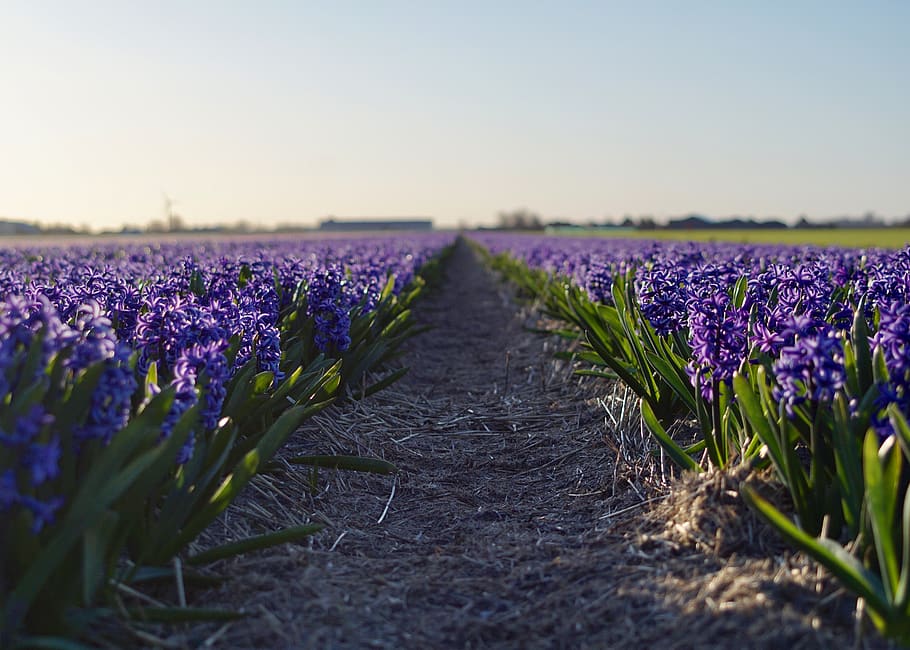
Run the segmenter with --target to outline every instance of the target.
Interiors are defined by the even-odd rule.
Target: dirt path
[[[528,332],[515,305],[463,244],[453,254],[443,288],[419,305],[419,316],[433,330],[412,340],[404,358],[412,371],[397,385],[361,403],[318,416],[301,433],[288,453],[359,453],[387,458],[400,468],[396,477],[321,471],[315,487],[302,472],[262,479],[223,524],[232,536],[313,520],[327,524],[307,547],[281,547],[217,568],[237,578],[219,592],[199,595],[205,606],[244,607],[248,620],[184,637],[186,646],[284,648],[355,648],[854,647],[850,605],[803,561],[785,554],[769,560],[763,531],[728,494],[720,479],[681,490],[687,497],[662,500],[666,492],[645,455],[616,460],[620,444],[627,452],[637,446],[638,425],[619,387],[574,378],[552,357],[554,342]],[[729,514],[698,518],[705,503]],[[606,409],[592,397],[620,397]],[[645,515],[657,503],[663,511]]]

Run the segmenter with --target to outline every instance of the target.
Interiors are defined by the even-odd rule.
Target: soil
[[[202,542],[213,543],[306,522],[322,522],[326,528],[302,545],[286,545],[216,565],[215,571],[233,578],[218,590],[190,593],[191,605],[244,609],[247,618],[217,626],[198,626],[158,635],[158,644],[175,647],[254,648],[887,648],[874,632],[856,624],[855,602],[809,560],[788,550],[738,498],[735,488],[741,480],[763,481],[737,472],[678,478],[660,459],[641,427],[635,400],[621,384],[573,375],[571,363],[553,358],[566,342],[529,331],[540,318],[516,302],[507,287],[482,266],[468,246],[459,242],[448,265],[444,284],[420,303],[415,315],[432,329],[411,340],[402,359],[412,369],[400,382],[362,401],[349,401],[313,417],[280,458],[306,453],[347,453],[384,458],[398,466],[398,475],[380,476],[322,469],[318,474],[296,468],[259,478]]]

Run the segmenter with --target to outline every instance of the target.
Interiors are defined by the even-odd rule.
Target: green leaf
[[[258,394],[265,393],[273,383],[274,377],[274,373],[270,371],[264,371],[255,375],[253,382],[253,393]]]
[[[149,622],[168,623],[188,623],[238,620],[246,617],[245,613],[231,610],[200,608],[157,607],[151,608],[127,608],[126,612],[132,619]]]
[[[700,440],[684,448],[685,453],[690,456],[697,454],[701,454],[706,448],[706,443],[704,440]]]
[[[151,395],[150,385],[158,385],[157,366],[157,361],[150,362],[149,368],[146,374],[144,386],[145,390],[145,395],[147,396]]]
[[[661,446],[675,463],[682,468],[697,472],[703,471],[699,464],[689,456],[685,452],[670,436],[663,427],[655,415],[651,407],[646,401],[642,400],[640,406],[643,419],[648,428]]]
[[[66,402],[67,409],[57,409],[56,414],[57,415],[55,424],[58,429],[71,429],[76,422],[83,422],[91,406],[92,396],[95,391],[101,376],[105,369],[104,364],[99,363],[91,366],[79,376]]]
[[[222,409],[222,415],[231,417],[246,405],[253,393],[254,383],[254,377],[256,373],[256,360],[251,358],[234,376],[231,380],[228,386],[227,396]],[[289,380],[293,381],[293,378],[286,378],[285,383]]]
[[[90,606],[93,602],[98,588],[105,582],[107,570],[107,563],[111,550],[110,538],[115,534],[119,518],[116,512],[107,511],[99,519],[97,524],[87,529],[82,539],[83,556],[82,571],[83,605]]]
[[[863,476],[862,447],[862,438],[851,430],[852,418],[845,395],[839,394],[835,399],[833,406],[834,424],[832,428],[832,445],[835,458],[835,471],[842,499],[844,520],[852,536],[859,535],[865,491]]]
[[[409,371],[409,367],[403,367],[392,372],[382,379],[372,384],[363,390],[354,394],[355,399],[362,399],[388,387],[403,377]]]
[[[736,309],[740,309],[743,307],[748,291],[748,276],[744,275],[735,283],[732,292],[732,299],[733,305]]]
[[[598,338],[591,330],[585,330],[585,336],[586,340],[598,354],[607,366],[611,368],[636,395],[640,398],[650,401],[654,399],[643,383],[633,374],[633,369],[612,355],[602,339]]]
[[[865,599],[869,607],[880,613],[888,612],[890,605],[879,577],[861,564],[859,560],[834,541],[826,538],[814,538],[800,529],[777,509],[748,486],[743,485],[740,491],[746,503],[762,516],[784,538],[799,549],[810,555],[827,568],[853,593]]]
[[[186,524],[178,536],[162,551],[162,556],[172,556],[178,554],[183,548],[197,537],[239,494],[241,490],[256,473],[260,460],[260,453],[254,448],[244,456],[234,469],[232,473],[226,477],[215,493]]]
[[[613,371],[605,371],[589,369],[579,369],[574,371],[574,375],[585,376],[591,376],[606,379],[617,379],[620,377]]]
[[[384,302],[388,300],[392,295],[393,290],[394,292],[395,282],[396,278],[394,274],[390,273],[386,282],[380,294],[379,301]]]
[[[61,637],[41,636],[28,636],[17,640],[12,647],[16,650],[20,648],[24,649],[41,650],[92,650],[98,646],[86,645],[73,640]]]
[[[65,515],[59,524],[55,535],[32,563],[7,600],[5,621],[12,621],[14,629],[19,624],[12,612],[27,612],[35,598],[81,537],[84,531],[95,524],[105,511],[142,473],[157,457],[154,449],[140,455],[132,462],[128,461],[138,449],[155,447],[161,423],[169,410],[173,396],[173,389],[166,389],[123,429],[114,436],[110,444],[101,451],[84,478]]]
[[[872,527],[882,580],[889,600],[893,600],[897,589],[900,571],[898,564],[899,560],[894,542],[894,522],[896,511],[896,500],[900,473],[901,453],[899,448],[886,442],[882,449],[881,459],[877,433],[870,429],[865,438],[863,449],[864,474],[870,522]]]
[[[380,336],[382,338],[386,338],[392,335],[406,323],[411,316],[410,310],[405,310],[400,313],[381,331]]]
[[[696,396],[690,382],[682,380],[685,374],[684,366],[683,368],[671,364],[667,359],[652,352],[648,352],[647,357],[650,364],[656,370],[685,405],[693,415],[697,413]]]
[[[203,297],[206,293],[206,288],[204,280],[199,270],[194,270],[190,277],[189,286],[190,291],[198,297]]]
[[[322,530],[324,526],[320,524],[311,524],[292,527],[276,532],[252,537],[218,546],[187,558],[187,563],[191,565],[205,564],[240,555],[247,552],[261,550],[285,543],[296,542]]]
[[[245,454],[208,501],[186,524],[182,531],[167,547],[169,554],[174,555],[200,534],[238,495],[257,472],[261,463],[271,459],[277,450],[308,416],[323,406],[314,405],[308,407],[300,406],[288,408],[260,439],[256,447]]]
[[[856,362],[856,369],[860,393],[866,391],[873,383],[873,364],[869,339],[871,335],[864,313],[864,301],[861,301],[855,312],[851,336],[851,340]]]
[[[146,583],[160,583],[173,584],[175,580],[175,569],[173,565],[167,566],[139,566],[130,571],[128,576],[124,577],[123,582],[130,585],[134,585]],[[214,587],[219,586],[228,581],[228,577],[209,573],[203,574],[194,569],[189,569],[185,565],[182,569],[182,577],[185,584],[203,587]]]
[[[758,398],[752,388],[751,383],[747,377],[737,372],[733,378],[733,388],[741,411],[745,416],[757,436],[767,447],[776,464],[783,465],[782,451],[765,413],[762,408]]]
[[[307,455],[292,458],[288,461],[293,464],[307,465],[326,468],[383,474],[393,474],[398,472],[396,465],[381,459],[347,455]]]
[[[910,602],[910,487],[909,485],[904,497],[900,536],[902,543],[901,574],[895,598],[897,610],[901,612],[907,613]]]
[[[873,354],[872,361],[873,379],[875,383],[882,384],[889,382],[890,379],[884,354],[881,348],[877,348]]]
[[[253,278],[253,274],[251,269],[248,264],[244,263],[241,267],[238,277],[238,288],[244,288],[249,282]]]
[[[901,411],[897,404],[892,403],[888,407],[887,412],[891,425],[898,434],[898,438],[905,453],[910,457],[910,427],[905,416]]]

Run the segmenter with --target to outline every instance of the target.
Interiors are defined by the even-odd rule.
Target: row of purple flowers
[[[641,312],[659,335],[685,334],[691,348],[688,372],[706,400],[711,401],[717,381],[729,385],[735,372],[756,352],[774,358],[775,395],[788,410],[807,400],[830,401],[845,382],[842,336],[850,328],[857,310],[863,311],[872,332],[872,349],[880,351],[887,366],[889,380],[879,385],[879,413],[894,402],[905,413],[910,413],[910,247],[898,250],[860,250],[856,249],[609,239],[583,239],[485,234],[476,239],[493,253],[509,252],[530,266],[567,279],[586,290],[591,300],[612,305],[612,280],[634,270],[634,284]],[[873,421],[882,438],[892,433],[891,423],[883,416]],[[741,298],[736,300],[734,288],[746,278]]]
[[[739,485],[742,498],[779,534],[829,569],[864,604],[860,606],[882,634],[905,645],[910,643],[910,486],[910,247],[895,251],[830,248],[551,238],[481,235],[476,238],[494,254],[492,265],[540,300],[547,312],[572,326],[562,334],[579,338],[579,358],[595,366],[580,373],[620,377],[640,399],[641,420],[671,462],[685,470],[703,472],[706,462],[721,470],[739,462],[760,471],[770,467],[790,497],[785,513],[745,483]],[[682,432],[672,427],[681,417],[695,425]]]
[[[283,380],[281,316],[304,291],[307,317],[313,319],[313,345],[329,356],[339,356],[350,345],[351,314],[372,311],[389,277],[393,277],[396,294],[412,280],[416,271],[450,241],[448,236],[424,236],[416,238],[304,241],[185,243],[57,248],[20,248],[0,250],[0,517],[8,520],[18,508],[30,513],[34,534],[53,521],[65,498],[48,486],[60,471],[63,449],[49,405],[39,403],[17,410],[17,394],[47,370],[53,359],[63,359],[58,371],[76,378],[92,367],[101,367],[86,417],[72,428],[77,448],[96,440],[105,445],[128,421],[139,405],[167,386],[176,387],[176,396],[161,433],[165,439],[181,415],[202,399],[200,419],[203,431],[215,428],[220,418],[228,380],[252,358],[259,372],[271,372],[276,386]],[[192,455],[194,439],[191,435],[177,459],[182,464]]]

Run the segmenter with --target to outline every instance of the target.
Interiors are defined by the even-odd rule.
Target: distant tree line
[[[606,218],[601,220],[589,219],[582,223],[560,219],[545,220],[537,213],[526,208],[521,208],[510,211],[500,211],[497,216],[497,223],[493,229],[527,231],[541,231],[547,228],[594,228],[634,230],[689,230],[712,229],[760,229],[851,228],[869,228],[910,227],[910,214],[901,219],[890,222],[872,212],[868,212],[860,217],[845,216],[819,220],[810,220],[803,214],[792,227],[782,220],[775,218],[734,217],[718,219],[694,213],[670,219],[664,223],[660,223],[650,215],[627,215],[617,220]]]

